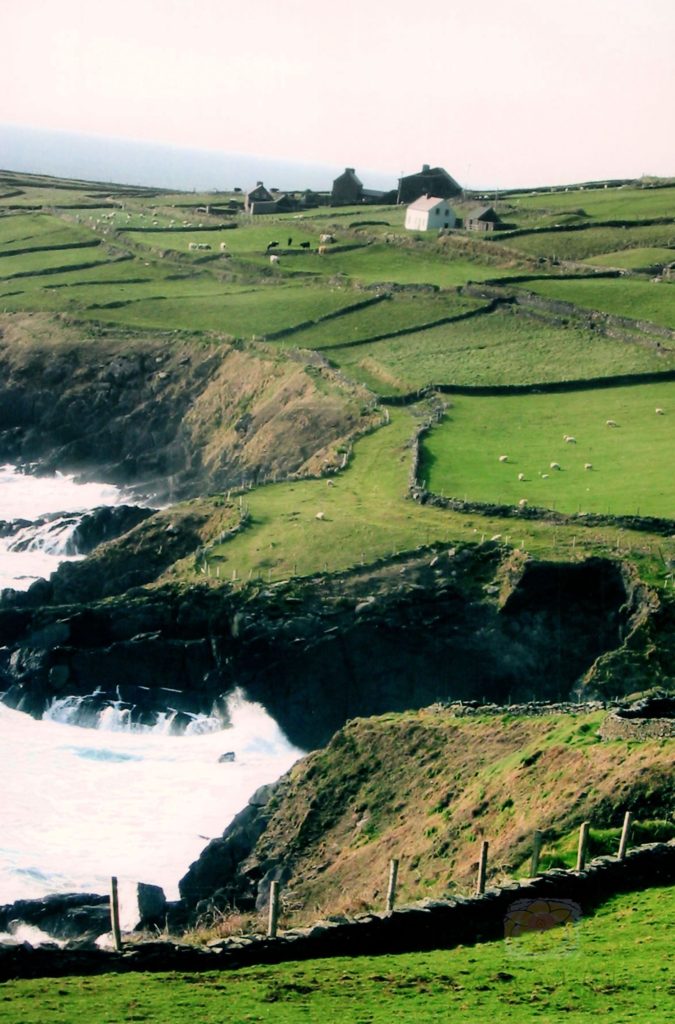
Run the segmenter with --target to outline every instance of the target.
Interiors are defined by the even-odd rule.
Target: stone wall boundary
[[[230,970],[248,966],[344,956],[382,955],[427,951],[506,939],[508,916],[519,901],[575,904],[583,916],[615,895],[675,885],[675,839],[667,843],[648,844],[630,849],[623,859],[611,856],[598,857],[580,871],[553,869],[528,878],[487,889],[483,895],[424,900],[386,913],[361,915],[353,919],[338,917],[321,921],[308,928],[289,930],[275,938],[240,936],[203,949],[167,942],[154,942],[129,946],[121,952],[35,948],[25,944],[0,947],[0,980],[146,971],[197,971]]]

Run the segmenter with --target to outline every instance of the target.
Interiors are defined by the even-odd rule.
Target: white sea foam
[[[0,904],[60,891],[107,892],[111,874],[128,881],[144,881],[162,885],[170,898],[177,897],[177,882],[210,839],[219,835],[258,787],[277,778],[300,756],[264,709],[237,696],[229,701],[230,726],[216,731],[195,731],[182,736],[168,735],[162,726],[142,732],[121,727],[85,729],[48,718],[40,722],[0,704],[1,764],[3,781],[3,828],[0,837]],[[220,754],[231,751],[236,755],[234,763],[218,763]],[[204,728],[212,730],[213,721],[204,722]]]
[[[123,499],[122,491],[112,485],[97,483],[77,483],[73,477],[57,473],[52,476],[34,476],[23,473],[11,465],[2,465],[0,469],[0,521],[23,519],[33,522],[42,516],[59,512],[84,512],[94,507],[119,504]],[[11,587],[17,590],[26,590],[35,579],[48,577],[68,557],[64,551],[75,526],[72,522],[65,523],[26,527],[11,537],[0,538],[0,589]],[[17,544],[27,542],[29,549],[22,551],[13,550]]]

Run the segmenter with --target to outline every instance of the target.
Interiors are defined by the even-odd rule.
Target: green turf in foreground
[[[524,498],[532,505],[573,513],[580,511],[629,515],[675,517],[675,478],[671,470],[675,442],[675,382],[573,392],[566,394],[455,398],[444,423],[433,430],[424,443],[422,474],[430,491],[476,501],[516,504]],[[577,443],[565,443],[564,434],[575,436]],[[499,462],[499,455],[508,455],[508,463]],[[617,427],[607,426],[607,419],[616,421]],[[551,462],[558,462],[559,470],[549,468]],[[663,408],[665,415],[656,415],[655,408]],[[594,468],[585,470],[586,462]]]
[[[670,963],[672,951],[669,927],[675,912],[675,888],[664,888],[618,897],[572,928],[530,933],[514,940],[452,950],[394,956],[345,958],[201,974],[107,975],[89,978],[42,979],[6,983],[0,990],[5,1024],[123,1024],[134,1021],[155,1024],[210,1024],[256,1022],[280,1024],[393,1024],[487,1024],[491,1022],[554,1024],[584,1024],[602,1018],[615,1024],[669,1024],[673,1019],[674,989]]]

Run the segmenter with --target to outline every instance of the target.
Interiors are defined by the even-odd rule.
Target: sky
[[[427,0],[418,7],[407,0],[259,0],[251,5],[231,0],[117,0],[111,5],[82,0],[0,0],[0,21],[4,43],[0,71],[0,125],[20,126],[308,163],[373,169],[396,178],[428,164],[444,166],[464,187],[501,188],[652,175],[675,176],[675,134],[671,117],[675,92],[675,3],[671,0],[495,0]],[[9,167],[13,151],[0,147],[0,166]]]

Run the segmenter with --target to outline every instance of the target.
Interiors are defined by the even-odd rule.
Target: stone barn
[[[331,206],[358,204],[362,201],[364,189],[362,183],[356,174],[354,168],[346,168],[343,174],[337,177],[333,182],[331,194]]]
[[[255,187],[246,192],[244,208],[247,213],[253,213],[252,208],[255,203],[274,203],[274,196],[264,185],[262,181],[258,181]]]
[[[457,217],[448,200],[434,196],[423,196],[408,206],[405,219],[405,228],[409,230],[426,231],[453,228],[457,225]]]
[[[499,229],[502,225],[502,221],[493,206],[470,209],[465,218],[465,226],[468,230],[484,232],[491,232]]]
[[[438,167],[433,168],[425,164],[420,172],[400,178],[398,183],[397,204],[409,204],[423,196],[433,196],[445,199],[461,196],[462,192],[461,186],[442,168]]]

